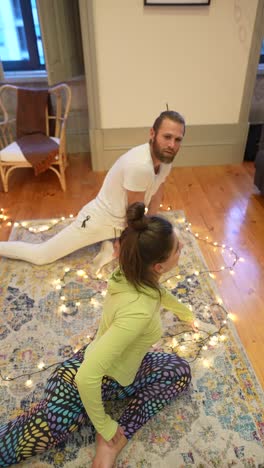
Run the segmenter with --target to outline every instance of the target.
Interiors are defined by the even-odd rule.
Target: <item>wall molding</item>
[[[248,130],[248,123],[237,123],[239,124],[199,125],[188,126],[181,149],[174,163],[175,166],[194,166],[207,165],[238,164],[242,162],[244,157],[244,151]],[[99,129],[90,130],[90,139],[93,170],[98,171],[108,170],[120,156],[134,146],[147,142],[149,138],[149,128],[142,128]]]

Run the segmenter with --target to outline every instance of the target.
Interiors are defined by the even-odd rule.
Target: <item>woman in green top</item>
[[[114,271],[109,280],[101,321],[95,340],[57,368],[48,380],[45,392],[45,397],[30,413],[20,416],[0,428],[0,466],[9,466],[55,445],[64,440],[88,418],[97,431],[96,454],[92,464],[93,468],[113,468],[117,456],[138,429],[189,386],[191,379],[190,367],[186,361],[175,354],[148,351],[151,346],[161,338],[162,332],[160,313],[160,306],[170,309],[181,319],[189,322],[194,330],[192,312],[159,284],[160,275],[177,265],[182,246],[170,222],[163,218],[156,216],[149,217],[144,214],[145,208],[144,203],[135,203],[127,209],[127,227],[123,232],[120,239],[119,268]],[[118,421],[113,420],[105,411],[103,401],[123,399],[129,397],[128,404]]]

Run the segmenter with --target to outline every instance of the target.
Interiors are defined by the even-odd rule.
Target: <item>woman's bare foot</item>
[[[113,468],[118,455],[126,445],[128,441],[126,437],[123,434],[116,443],[114,443],[110,446],[103,438],[100,434],[97,434],[96,439],[96,455],[94,459],[93,458],[92,468]]]

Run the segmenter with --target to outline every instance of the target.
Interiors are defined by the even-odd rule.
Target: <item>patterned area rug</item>
[[[169,311],[162,312],[164,331],[164,336],[154,349],[174,350],[191,361],[193,380],[190,390],[160,413],[141,429],[120,456],[117,467],[163,468],[200,467],[264,467],[264,404],[263,392],[258,383],[237,336],[232,323],[228,318],[220,335],[206,343],[202,340],[219,329],[226,317],[223,308],[215,303],[221,301],[209,274],[197,275],[197,271],[205,271],[206,267],[195,238],[184,229],[182,212],[171,212],[166,215],[178,228],[185,245],[177,271],[173,271],[174,277],[164,278],[166,284],[180,300],[192,306],[196,314],[201,332],[195,336],[188,331],[185,324],[178,322]],[[14,377],[21,374],[29,375],[40,366],[62,361],[90,340],[98,327],[108,276],[115,266],[114,262],[105,267],[99,279],[94,277],[89,266],[99,248],[99,244],[78,251],[55,263],[44,267],[30,265],[24,262],[1,259],[0,308],[0,365],[3,376]],[[24,467],[46,468],[50,467],[79,468],[90,466],[94,451],[94,430],[84,426],[81,431],[72,435],[66,443],[20,465]],[[44,385],[51,370],[32,375],[32,386],[25,386],[27,376],[8,382],[1,382],[0,393],[0,422],[3,423],[28,409],[42,398]],[[34,242],[38,242],[52,235],[70,221],[66,220],[55,225],[53,221],[29,221],[26,229],[22,227],[14,228],[11,238]],[[107,407],[115,417],[122,409],[122,405]],[[50,230],[42,233],[43,224],[50,226]],[[27,229],[31,226],[40,231],[36,234]]]

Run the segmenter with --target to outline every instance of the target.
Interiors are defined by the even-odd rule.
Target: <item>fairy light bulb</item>
[[[70,270],[70,268],[69,267],[65,267],[64,269],[65,273],[69,272]]]
[[[160,206],[161,209],[163,206],[163,204],[161,202],[159,206]]]
[[[77,307],[81,305],[81,302],[79,301],[74,304],[77,306]]]
[[[92,298],[90,302],[91,302],[92,305],[96,307],[96,305],[97,307],[99,303],[98,302],[95,298]]]
[[[38,367],[37,365],[38,369],[42,370],[43,368],[44,370],[45,364],[45,363],[41,361],[38,365]]]
[[[64,221],[65,219],[65,217],[63,215],[61,218],[61,221]]]
[[[228,313],[227,316],[230,320],[235,321],[236,319],[236,318],[235,314],[232,313]]]
[[[77,275],[81,277],[85,275],[85,271],[83,270],[78,270],[77,273]]]
[[[220,335],[220,337],[219,337],[221,341],[225,341],[226,339],[226,335]]]
[[[102,296],[105,297],[107,293],[106,289],[105,291],[104,289],[101,293]]]
[[[178,344],[177,339],[174,337],[173,336],[172,343],[172,347],[175,348]]]
[[[32,379],[29,377],[31,376],[29,376],[25,383],[25,386],[29,388],[32,387],[33,383]]]
[[[70,213],[69,218],[73,218],[74,216],[75,215],[71,214]]]
[[[210,366],[209,360],[207,359],[203,359],[203,363],[204,367],[209,368]]]
[[[215,335],[211,337],[210,340],[212,343],[216,344],[218,341],[218,337]]]
[[[100,273],[98,273],[97,276],[98,279],[101,279],[102,278],[102,274]]]

